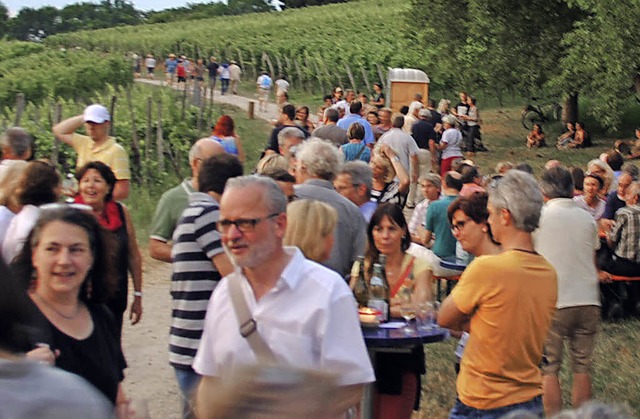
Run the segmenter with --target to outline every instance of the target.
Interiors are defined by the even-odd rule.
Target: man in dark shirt
[[[294,122],[296,111],[294,105],[288,104],[282,107],[281,113],[278,121],[278,125],[273,129],[266,149],[265,150],[265,154],[279,153],[278,133],[288,127],[293,127],[297,128],[303,132],[306,139],[310,136],[309,132],[299,126]]]
[[[327,108],[324,112],[324,125],[314,130],[312,135],[319,138],[330,141],[338,146],[348,143],[347,133],[345,129],[337,126],[337,123],[339,119],[339,111],[333,108]]]
[[[211,89],[212,93],[214,91],[218,73],[219,65],[216,61],[216,58],[213,56],[210,57],[210,62],[207,67],[209,78],[209,88]]]

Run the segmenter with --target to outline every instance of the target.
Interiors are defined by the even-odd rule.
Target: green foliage
[[[334,3],[344,3],[350,0],[282,0],[281,9],[292,8],[298,8],[312,6],[317,6],[329,4]]]
[[[0,52],[4,58],[0,63],[0,108],[14,105],[16,93],[24,93],[28,101],[39,103],[50,98],[75,98],[86,97],[103,88],[108,84],[127,85],[133,81],[130,66],[123,58],[116,55],[109,56],[81,50],[62,50],[46,49],[43,45],[23,42],[0,42]]]

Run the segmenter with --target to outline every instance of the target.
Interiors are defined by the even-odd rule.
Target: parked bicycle
[[[561,120],[562,114],[562,106],[556,102],[552,102],[541,104],[537,104],[537,98],[533,97],[531,99],[532,103],[526,105],[521,114],[521,120],[523,127],[529,131],[532,129],[534,124],[542,125],[548,122]]]

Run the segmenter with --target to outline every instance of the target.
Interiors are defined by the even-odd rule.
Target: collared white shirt
[[[372,382],[375,378],[361,332],[355,301],[350,289],[338,274],[316,263],[306,259],[296,247],[284,247],[292,257],[273,289],[256,302],[250,283],[242,275],[242,289],[249,308],[258,325],[258,330],[279,361],[287,365],[337,374],[339,386]],[[247,342],[239,333],[239,325],[229,294],[228,282],[229,278],[225,277],[215,290],[209,302],[202,339],[193,366],[196,372],[202,375],[219,377],[232,376],[238,367],[255,364],[257,359]]]

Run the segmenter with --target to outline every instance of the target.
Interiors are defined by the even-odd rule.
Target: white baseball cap
[[[87,107],[84,112],[83,116],[85,122],[91,122],[101,124],[107,121],[110,121],[110,116],[109,112],[106,107],[98,104],[94,104]]]

